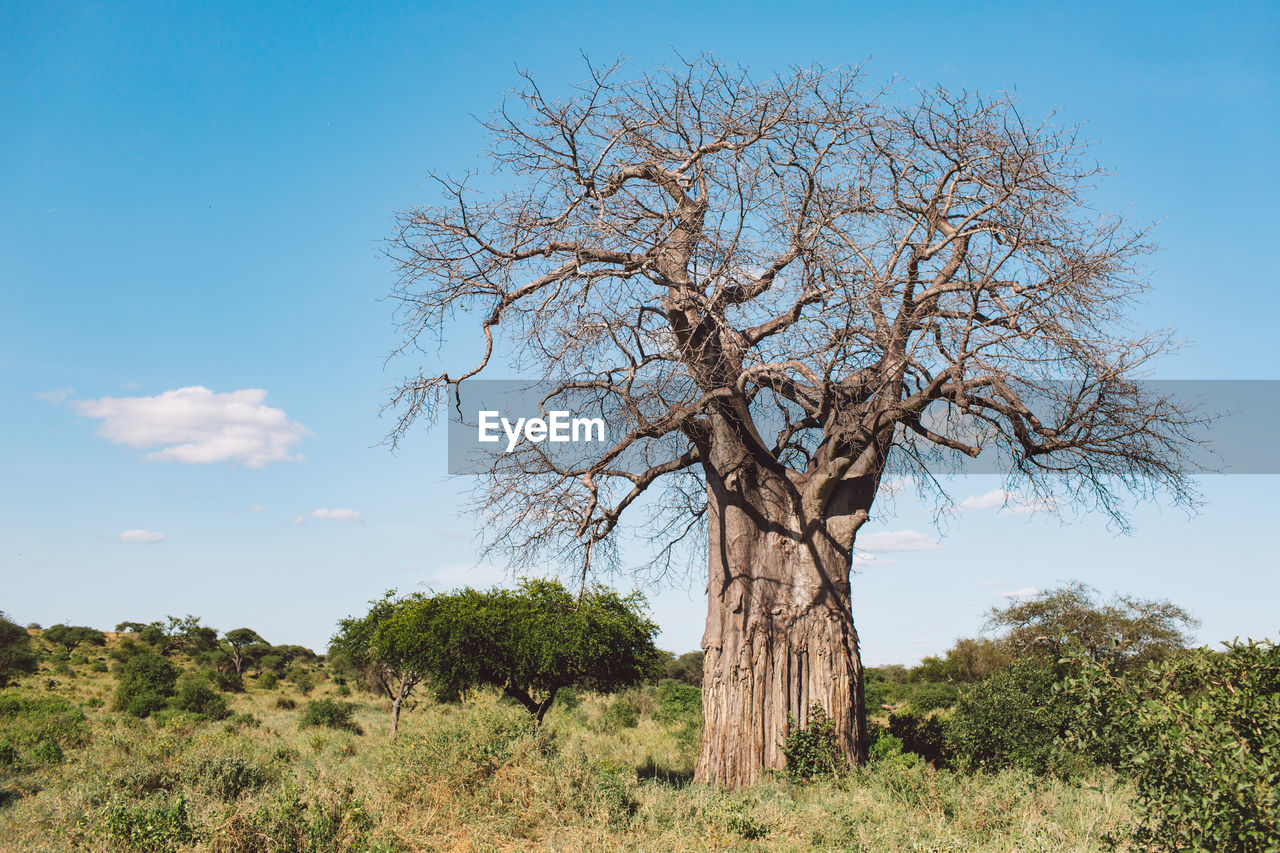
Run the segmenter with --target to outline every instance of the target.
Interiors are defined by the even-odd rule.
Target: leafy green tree
[[[426,599],[413,611],[428,640],[426,666],[439,697],[449,700],[480,684],[497,686],[527,709],[539,726],[560,688],[571,687],[611,692],[643,681],[658,673],[663,654],[652,644],[657,626],[645,616],[646,601],[637,593],[624,597],[602,586],[589,587],[576,599],[558,581],[524,579],[516,589],[494,589],[484,592],[468,588],[460,592]]]
[[[269,647],[264,639],[256,632],[251,629],[242,627],[226,632],[218,646],[219,651],[225,656],[237,675],[242,675],[244,667],[252,661],[258,650],[264,650]]]
[[[941,682],[964,683],[979,681],[1012,662],[1013,656],[1006,644],[987,638],[961,638],[943,657],[929,656],[924,658],[919,665],[911,670],[908,680],[916,682]]]
[[[116,631],[134,634],[143,643],[162,655],[169,655],[180,651],[194,656],[217,649],[218,631],[210,626],[201,625],[198,617],[189,614],[181,618],[170,615],[163,621],[154,621],[149,623],[121,622],[116,627]]]
[[[357,665],[367,670],[392,700],[392,733],[394,737],[401,706],[417,684],[429,680],[438,698],[452,701],[468,690],[484,685],[496,686],[527,709],[539,726],[561,688],[574,687],[610,691],[635,684],[657,673],[664,655],[652,645],[657,626],[643,615],[644,601],[639,595],[623,597],[601,587],[591,587],[577,599],[556,581],[523,580],[517,589],[466,590],[433,596],[416,594],[396,600],[394,590],[373,603],[367,616],[342,620],[331,649],[350,655]]]
[[[56,624],[45,630],[42,635],[44,639],[63,648],[68,656],[76,648],[81,645],[105,646],[106,640],[104,632],[90,627],[80,626],[70,626],[63,624]]]
[[[426,636],[418,632],[417,619],[407,615],[409,611],[421,607],[426,598],[419,593],[397,600],[395,590],[389,590],[381,600],[370,601],[370,611],[363,617],[353,617],[339,621],[339,628],[330,645],[329,656],[349,659],[354,666],[364,672],[372,683],[392,701],[390,735],[394,739],[397,735],[399,718],[404,704],[418,684],[424,680],[430,655],[424,644]]]
[[[38,658],[32,650],[31,638],[27,630],[12,621],[0,611],[0,687],[6,686],[19,676],[36,672],[38,668]]]
[[[1102,602],[1096,589],[1079,582],[1041,593],[1029,600],[1014,602],[1002,609],[992,609],[987,625],[988,629],[1005,631],[1000,641],[1016,657],[1034,655],[1053,664],[1071,647],[1079,647],[1094,661],[1106,661],[1122,667],[1130,667],[1165,658],[1185,648],[1191,639],[1189,631],[1200,623],[1185,610],[1165,600],[1147,600],[1119,595],[1110,602]]]
[[[672,679],[696,686],[701,685],[703,671],[704,655],[703,651],[691,651],[677,656],[669,652],[663,652],[667,657],[662,666],[662,678]]]

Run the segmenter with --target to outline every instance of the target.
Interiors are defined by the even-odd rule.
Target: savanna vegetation
[[[53,628],[5,632],[0,653],[10,685],[0,693],[0,839],[5,850],[277,851],[558,850],[1274,850],[1280,831],[1280,648],[1270,643],[1231,643],[1223,650],[1187,649],[1190,614],[1166,602],[1102,598],[1076,584],[992,612],[985,637],[961,639],[947,652],[912,666],[869,669],[867,691],[873,736],[867,764],[850,768],[821,705],[777,735],[787,768],[746,789],[728,790],[692,782],[702,721],[699,655],[656,652],[641,600],[598,589],[576,601],[557,584],[528,582],[515,589],[383,598],[340,624],[328,655],[270,643],[248,628],[221,634],[193,617],[121,625],[121,630],[68,645]],[[431,639],[419,656],[405,639],[412,627]],[[400,694],[398,679],[411,669],[421,689]],[[601,648],[629,637],[612,659]],[[449,647],[468,660],[450,663]]]

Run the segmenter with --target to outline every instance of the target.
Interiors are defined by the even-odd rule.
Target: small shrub
[[[624,694],[615,697],[605,711],[600,720],[600,727],[607,732],[615,732],[625,728],[635,728],[639,722],[639,710],[636,703],[630,696]]]
[[[90,665],[90,671],[98,673],[104,673],[109,671],[108,665],[102,660],[95,660]]]
[[[111,780],[112,787],[124,790],[137,796],[145,796],[160,791],[172,790],[179,783],[179,776],[171,769],[160,766],[150,760],[127,766]]]
[[[746,840],[758,840],[766,837],[774,830],[771,825],[757,816],[749,803],[741,799],[730,803],[724,807],[723,812],[724,821],[728,830],[737,834]]]
[[[910,712],[889,715],[888,734],[900,739],[903,751],[917,755],[936,766],[943,766],[947,763],[949,752],[947,744],[948,730],[942,719],[935,716],[924,716]]]
[[[175,709],[202,714],[214,720],[224,720],[230,713],[226,697],[218,691],[206,673],[198,672],[187,672],[178,679],[175,692],[170,704]]]
[[[889,762],[912,766],[919,758],[913,753],[904,752],[904,745],[901,739],[887,731],[881,730],[873,736],[868,752],[868,759],[870,763],[877,764]]]
[[[58,764],[62,762],[64,758],[64,754],[62,749],[56,740],[48,739],[36,745],[32,751],[33,756],[38,760],[47,764]]]
[[[291,667],[286,676],[286,681],[294,685],[298,692],[305,696],[310,694],[316,683],[314,675],[309,671],[300,667]]]
[[[362,735],[362,730],[353,718],[355,706],[349,703],[326,699],[317,699],[309,702],[303,712],[299,725],[303,727],[319,726],[351,731]]]
[[[228,726],[236,728],[244,727],[245,728],[258,728],[261,724],[259,720],[251,713],[246,712],[232,715],[228,720]]]
[[[113,803],[106,808],[104,818],[109,839],[117,845],[149,853],[167,853],[196,840],[185,796],[179,794],[170,804],[138,805],[121,802]]]
[[[103,707],[105,703],[101,697],[93,696],[84,701],[83,706],[88,708],[95,709]]]
[[[297,703],[295,700],[289,697],[282,696],[277,698],[274,704],[277,709],[286,710],[291,710],[296,709]]]
[[[221,756],[205,760],[191,769],[187,776],[188,783],[209,795],[227,802],[233,801],[243,793],[254,791],[266,785],[270,779],[270,773],[266,768],[238,756]]]
[[[62,696],[21,696],[7,692],[0,695],[0,736],[20,748],[31,748],[46,740],[56,741],[63,748],[79,747],[88,743],[91,736],[90,727],[83,711]]]
[[[207,670],[208,677],[212,684],[220,691],[227,693],[243,693],[245,689],[242,675],[234,671],[225,671],[218,669]]]
[[[259,688],[268,690],[276,688],[279,680],[278,676],[273,671],[267,671],[259,675],[257,680],[257,684]]]
[[[834,730],[834,724],[820,704],[814,703],[809,708],[807,725],[800,728],[792,716],[788,714],[788,730],[780,746],[786,759],[787,772],[792,781],[805,782],[824,775],[838,776],[848,766],[837,742]]]
[[[664,679],[658,686],[657,706],[654,718],[664,722],[681,722],[689,720],[701,721],[702,711],[702,693],[699,687],[685,682],[672,679]]]
[[[0,768],[12,768],[18,766],[20,760],[18,751],[19,750],[6,740],[0,742]]]
[[[295,790],[288,790],[256,811],[249,820],[257,849],[277,851],[314,851],[369,850],[368,834],[376,823],[349,785],[315,800],[305,801]]]

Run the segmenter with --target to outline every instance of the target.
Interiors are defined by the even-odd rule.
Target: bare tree
[[[1183,452],[1190,416],[1175,401],[1150,396],[1135,380],[1168,339],[1129,331],[1124,316],[1146,284],[1133,262],[1148,249],[1143,233],[1089,209],[1085,196],[1099,172],[1073,127],[1025,124],[1011,100],[933,90],[897,100],[886,90],[867,90],[859,71],[804,68],[764,81],[705,56],[628,79],[619,65],[596,70],[566,98],[548,98],[529,77],[490,121],[493,171],[460,179],[439,177],[440,203],[402,213],[389,250],[402,272],[396,290],[406,352],[433,344],[449,323],[474,322],[485,343],[483,356],[461,374],[419,372],[404,381],[389,404],[399,415],[391,439],[398,442],[418,416],[435,420],[450,385],[502,362],[543,373],[555,394],[590,394],[614,411],[608,450],[569,466],[536,451],[501,455],[477,495],[491,521],[491,544],[518,559],[555,552],[591,572],[611,550],[625,512],[657,546],[655,560],[675,560],[680,543],[702,536],[708,563],[703,732],[696,778],[737,787],[782,764],[778,744],[789,713],[802,721],[815,701],[825,708],[851,761],[864,755],[867,734],[850,581],[855,539],[889,473],[930,481],[925,466],[985,452],[999,456],[1010,487],[1045,496],[1055,491],[1123,520],[1123,494],[1161,490],[1189,499]]]

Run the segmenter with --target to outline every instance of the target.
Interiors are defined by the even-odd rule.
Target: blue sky
[[[1277,188],[1278,12],[1275,4],[760,4],[513,4],[467,9],[439,4],[104,4],[0,2],[0,604],[16,620],[100,625],[193,612],[223,630],[247,623],[274,641],[324,646],[335,622],[387,588],[492,583],[502,567],[477,564],[473,522],[458,513],[468,481],[446,477],[443,429],[417,432],[392,456],[377,409],[400,374],[382,365],[393,343],[389,263],[379,254],[396,210],[427,200],[424,173],[473,166],[484,139],[472,116],[491,110],[525,67],[550,91],[583,77],[582,50],[601,61],[626,54],[638,67],[705,50],[763,73],[793,65],[867,63],[872,78],[990,91],[1015,89],[1030,116],[1058,107],[1100,141],[1096,156],[1116,173],[1097,198],[1140,222],[1156,222],[1151,294],[1137,319],[1150,329],[1174,325],[1190,345],[1161,365],[1162,378],[1276,378],[1276,274],[1267,261]],[[855,580],[855,612],[868,662],[913,661],[979,629],[985,611],[1009,593],[1078,578],[1110,591],[1174,599],[1203,618],[1202,641],[1280,634],[1273,536],[1276,476],[1205,477],[1205,508],[1194,518],[1169,507],[1139,506],[1131,535],[1119,537],[1096,517],[1061,520],[974,508],[935,527],[931,510],[902,495],[873,522],[882,548]],[[185,410],[217,419],[239,404],[254,424],[221,450],[196,440],[144,445],[171,391],[205,387]],[[686,651],[699,643],[704,606],[697,580],[687,589],[649,590],[665,647]],[[979,476],[953,484],[957,499],[989,494],[999,483]],[[440,354],[456,366],[473,347],[459,331]],[[119,541],[126,530],[163,534],[163,541]]]

